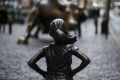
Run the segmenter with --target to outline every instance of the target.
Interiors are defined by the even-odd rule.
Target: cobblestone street
[[[100,30],[99,32],[96,36],[94,33],[94,25],[92,20],[89,20],[83,24],[82,27],[82,37],[77,39],[79,40],[75,43],[79,48],[81,50],[91,59],[91,63],[83,70],[74,76],[74,80],[120,80],[120,37],[120,28],[118,28],[120,23],[118,25],[114,26],[114,23],[110,23],[113,24],[113,25],[110,25],[110,33],[108,39],[103,35],[100,34]],[[30,38],[29,43],[29,45],[18,45],[17,42],[18,38],[25,33],[26,25],[22,25],[14,24],[13,27],[13,34],[9,35],[7,31],[7,29],[5,33],[0,32],[0,80],[44,80],[43,77],[31,69],[27,64],[27,62],[33,55],[37,53],[39,49],[46,45],[47,45],[52,42],[52,38],[47,34],[41,34],[40,32],[39,39]],[[77,67],[80,62],[77,58],[73,57],[73,61],[72,68],[73,68]],[[42,69],[46,69],[45,59],[41,59],[38,63]]]

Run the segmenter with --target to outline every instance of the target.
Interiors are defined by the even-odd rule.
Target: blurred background
[[[120,23],[120,0],[0,0],[0,80],[44,80],[42,76],[34,71],[27,65],[27,61],[34,55],[43,47],[53,42],[53,40],[49,35],[48,33],[49,29],[49,24],[52,20],[56,18],[60,18],[64,19],[67,24],[69,31],[71,35],[77,35],[77,42],[74,44],[91,59],[91,63],[83,70],[74,76],[74,80],[120,80],[120,67],[119,69],[120,63],[120,29],[119,27]],[[73,60],[72,68],[75,68],[82,62],[73,56],[72,58]],[[46,67],[45,60],[43,57],[38,63],[38,64],[42,69],[46,70]]]

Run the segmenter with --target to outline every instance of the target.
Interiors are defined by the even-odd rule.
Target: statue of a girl
[[[28,65],[37,72],[41,74],[46,80],[73,80],[73,76],[77,73],[83,69],[90,63],[90,59],[83,53],[82,52],[78,52],[78,48],[76,48],[76,47],[72,45],[75,41],[76,43],[76,37],[71,37],[68,33],[68,31],[64,21],[62,20],[64,19],[56,19],[52,21],[50,25],[50,29],[49,32],[50,36],[54,39],[54,43],[52,43],[48,46],[44,47],[34,56],[29,60]],[[72,55],[73,55],[80,59],[81,60],[83,61],[81,63],[77,68],[73,69],[71,68],[72,60]],[[45,71],[41,69],[40,68],[40,67],[35,63],[43,57],[45,57],[47,66],[47,71]]]

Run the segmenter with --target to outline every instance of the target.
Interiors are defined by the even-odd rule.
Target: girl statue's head
[[[63,44],[71,44],[75,42],[76,42],[76,36],[73,37],[69,35],[68,28],[65,23],[63,19],[61,19],[57,18],[59,19],[55,19],[50,23],[50,27],[49,32],[50,36],[52,36],[56,43]]]

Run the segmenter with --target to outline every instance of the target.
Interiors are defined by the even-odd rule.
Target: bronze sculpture
[[[85,20],[89,17],[85,15],[84,10],[85,9],[87,4],[87,0],[84,0],[84,6],[85,7],[81,8],[80,9],[78,5],[75,5],[71,2],[67,0],[41,0],[40,2],[36,3],[36,4],[33,8],[29,14],[28,20],[28,24],[25,34],[18,39],[18,43],[28,44],[26,43],[28,43],[28,39],[31,37],[31,33],[34,27],[37,25],[37,28],[35,32],[32,36],[36,38],[38,38],[38,34],[40,30],[44,33],[48,33],[49,29],[49,25],[52,20],[56,18],[61,18],[65,21],[67,26],[68,26],[69,30],[74,30],[74,31],[78,30],[78,35],[80,38],[82,34],[81,29],[81,23],[85,21]],[[96,32],[97,34],[97,17],[99,16],[95,17]],[[95,16],[97,15],[93,15],[93,17]],[[89,10],[88,12],[90,12]]]
[[[33,69],[40,74],[47,80],[73,80],[73,76],[77,73],[83,69],[90,63],[90,59],[83,53],[81,52],[79,53],[76,47],[70,44],[74,44],[72,43],[76,42],[76,35],[75,37],[71,37],[68,33],[68,32],[65,22],[61,19],[56,19],[51,22],[50,27],[49,33],[52,38],[53,38],[55,43],[50,44],[50,45],[43,48],[37,53],[39,54],[37,54],[29,60],[28,65]],[[36,63],[40,58],[45,57],[47,65],[47,71],[45,71],[41,69],[40,68]],[[81,65],[74,69],[71,68],[72,60],[72,55],[76,56],[77,57],[81,60],[82,60]]]
[[[64,19],[64,20],[68,26],[70,30],[76,30],[74,29],[80,26],[80,20],[79,16],[82,12],[84,10],[80,8],[76,5],[75,5],[69,1],[65,0],[62,1],[66,1],[66,3],[62,2],[64,3],[62,4],[61,0],[42,0],[34,6],[29,15],[28,20],[28,25],[26,31],[26,33],[18,39],[18,43],[24,43],[22,44],[28,43],[28,40],[31,35],[31,32],[36,25],[40,25],[36,28],[38,28],[37,31],[36,31],[34,36],[37,37],[38,37],[38,34],[40,29],[45,32],[48,32],[49,30],[49,24],[52,20],[56,18],[60,18]],[[80,33],[80,29],[79,27],[79,31]]]

